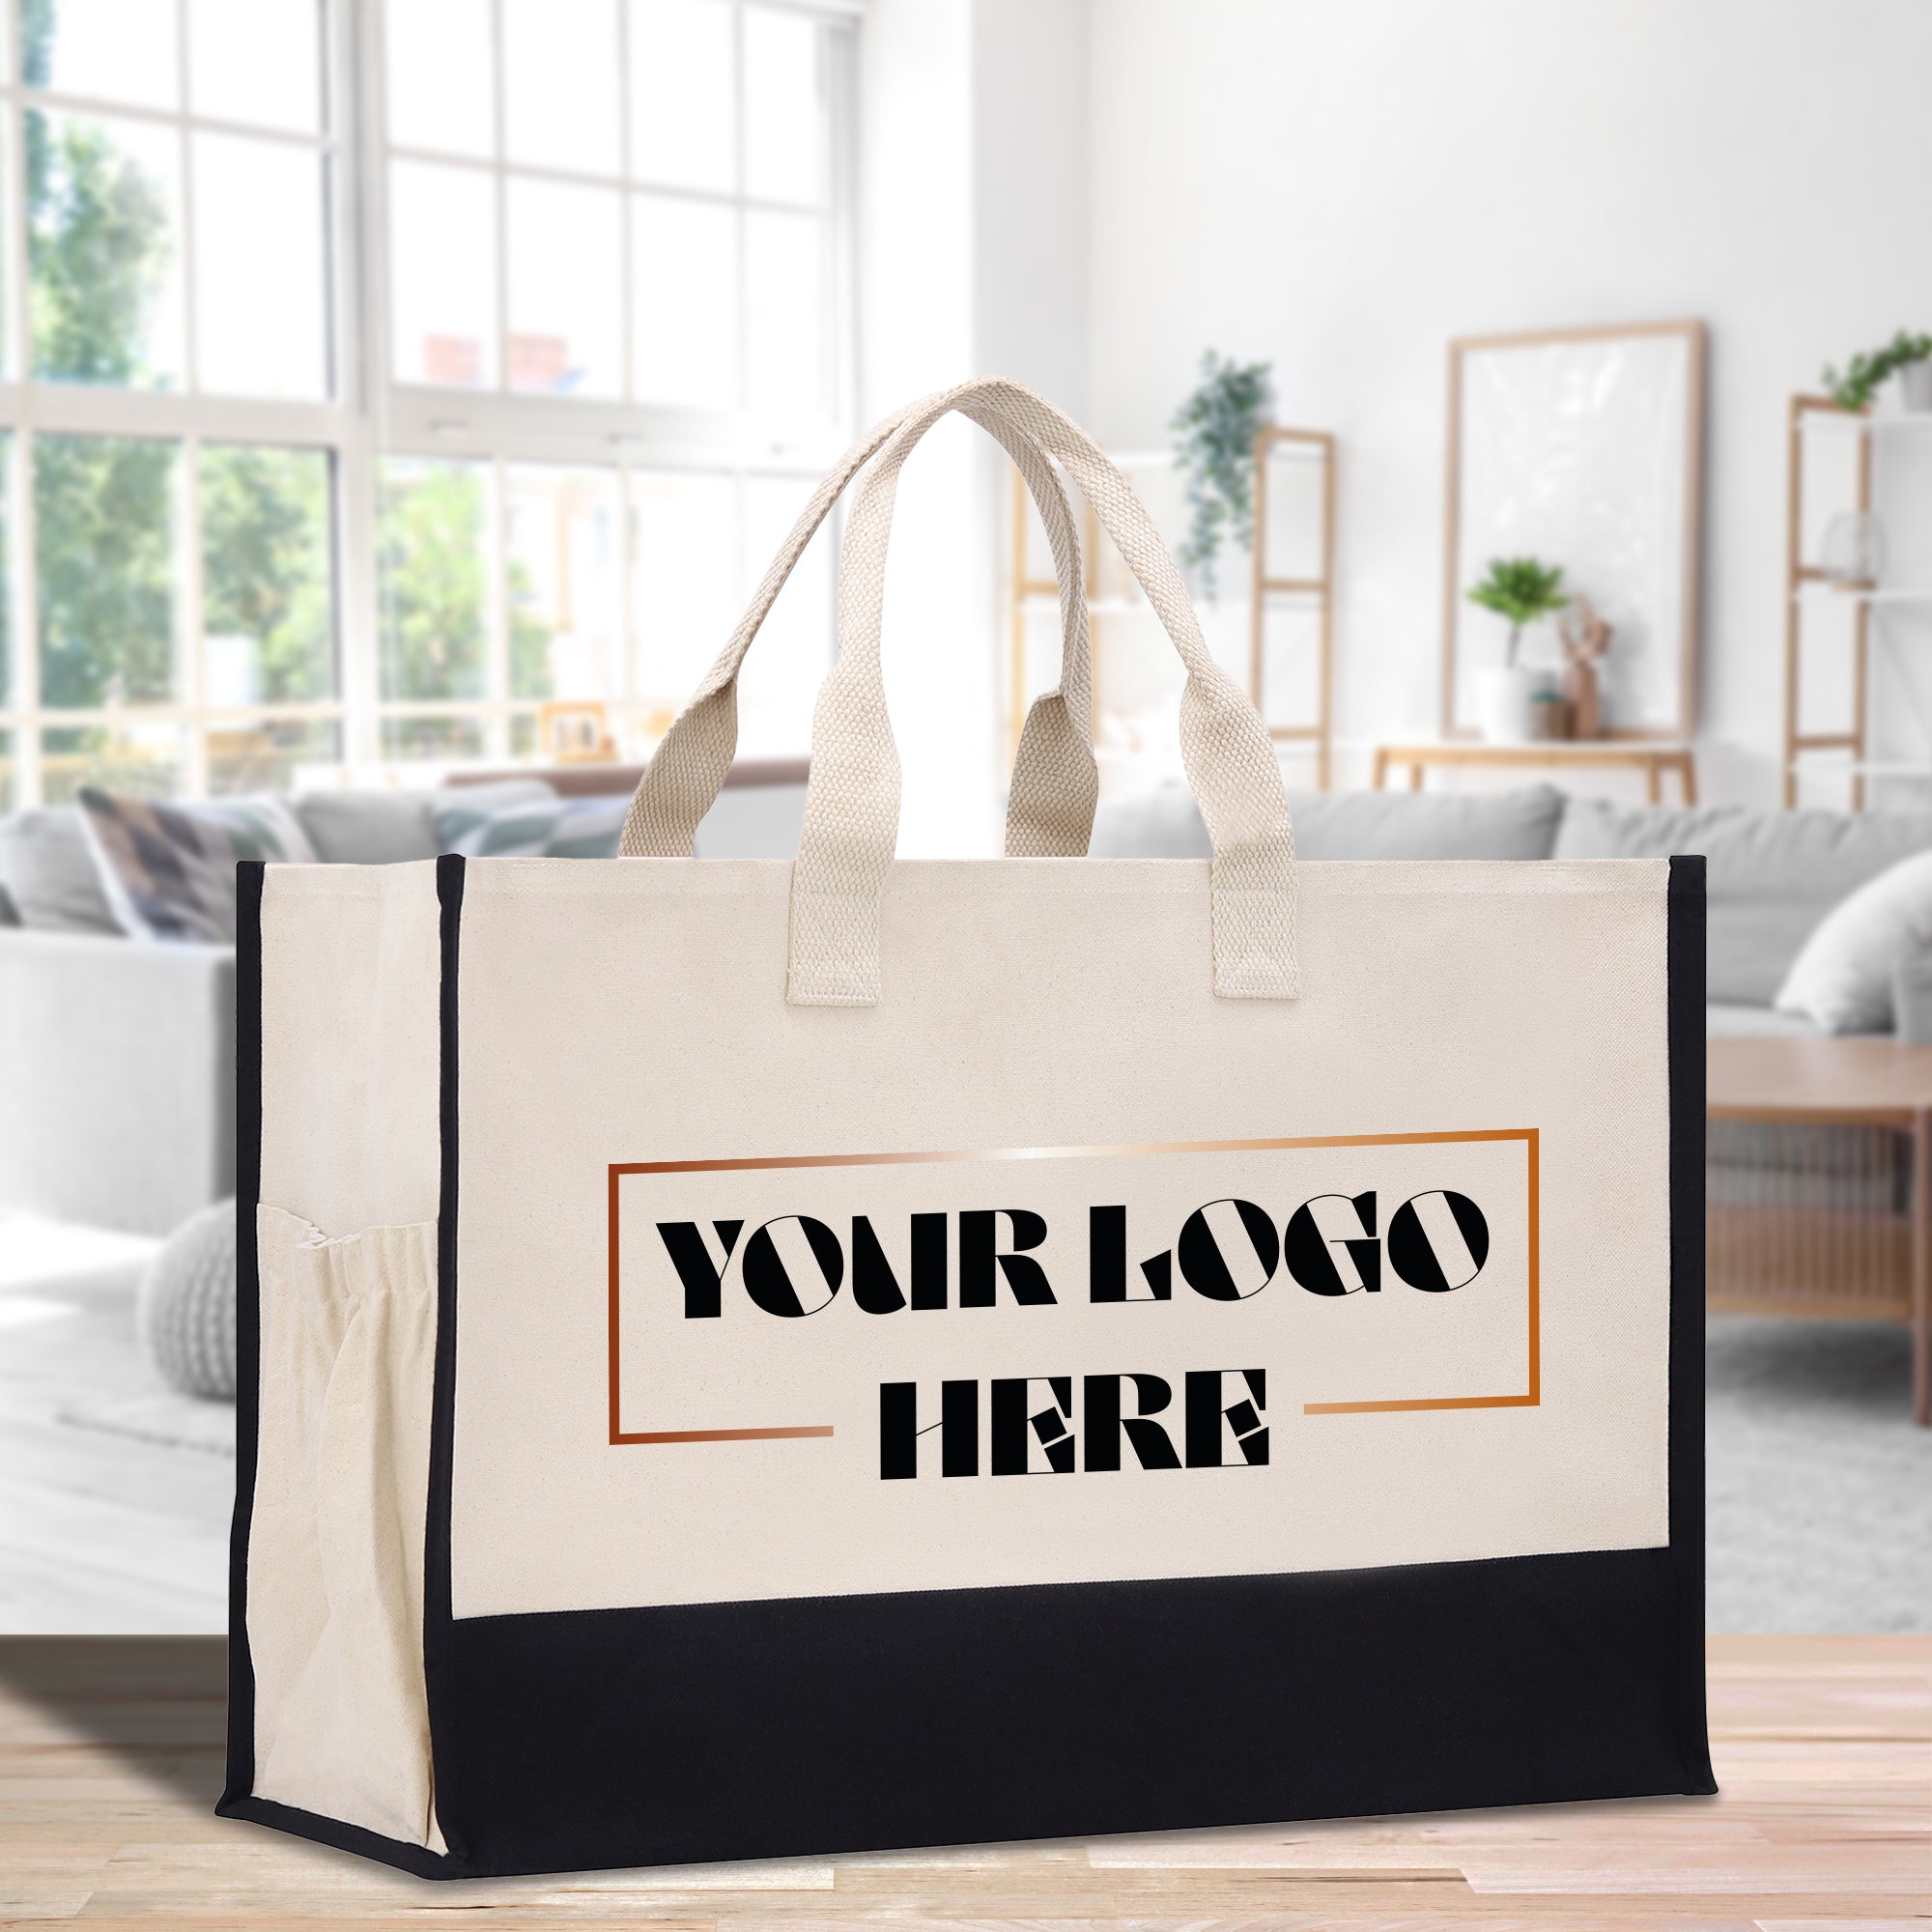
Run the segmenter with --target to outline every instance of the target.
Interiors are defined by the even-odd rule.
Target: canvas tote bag
[[[1705,1739],[1701,1622],[1702,862],[1295,864],[1274,750],[1255,710],[1208,652],[1177,572],[1125,483],[1085,434],[1019,384],[986,380],[925,400],[877,427],[829,478],[639,785],[618,860],[243,867],[240,979],[242,1383],[228,1785],[220,1809],[435,1876],[497,1874],[1713,1789]],[[899,468],[931,422],[960,409],[1011,450],[1045,515],[1063,590],[1065,677],[1029,714],[1001,861],[895,862],[898,771],[878,662],[886,546]],[[1182,753],[1214,846],[1212,862],[1086,860],[1094,786],[1079,550],[1051,457],[1097,510],[1184,661]],[[731,761],[737,670],[765,610],[840,486],[869,464],[842,542],[839,655],[816,704],[809,803],[797,863],[694,862],[691,841]]]

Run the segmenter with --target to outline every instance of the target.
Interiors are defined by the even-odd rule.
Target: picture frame
[[[1466,594],[1495,557],[1530,555],[1564,568],[1563,591],[1583,594],[1613,628],[1604,690],[1606,737],[1683,741],[1694,729],[1701,619],[1701,548],[1707,332],[1701,320],[1681,320],[1468,336],[1449,343],[1443,576],[1441,733],[1445,740],[1473,738],[1472,673],[1495,657],[1502,622],[1471,607]],[[1553,628],[1538,644],[1555,664]]]
[[[551,764],[563,765],[611,762],[617,753],[609,732],[607,705],[601,700],[548,701],[540,709],[538,737],[541,755]]]

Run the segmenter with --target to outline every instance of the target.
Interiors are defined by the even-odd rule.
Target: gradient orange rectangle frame
[[[627,1433],[620,1429],[620,1179],[631,1175],[1105,1157],[1159,1153],[1224,1152],[1322,1148],[1520,1141],[1524,1144],[1527,1168],[1527,1390],[1523,1394],[1340,1403],[1307,1403],[1302,1407],[1307,1415],[1536,1406],[1540,1402],[1540,1253],[1539,1130],[1533,1128],[1385,1135],[1313,1136],[1106,1146],[793,1156],[612,1164],[609,1166],[609,1364],[610,1443],[613,1445],[826,1437],[836,1433],[831,1425]]]

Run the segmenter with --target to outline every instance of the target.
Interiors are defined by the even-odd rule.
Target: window
[[[544,704],[598,701],[621,752],[642,756],[723,642],[766,561],[849,427],[851,3],[837,0],[0,0],[7,34],[0,99],[0,804],[66,799],[80,782],[186,795],[285,784],[306,768],[536,756]],[[831,654],[831,571],[816,557],[788,591],[747,675],[740,736],[747,752],[803,749],[812,690]]]
[[[337,473],[351,437],[337,370],[340,146],[327,97],[328,49],[314,0],[17,0],[5,21],[0,153],[8,247],[4,264],[5,639],[0,656],[0,797],[61,800],[90,779],[143,792],[223,790],[271,783],[298,762],[339,758],[342,722],[336,550]]]

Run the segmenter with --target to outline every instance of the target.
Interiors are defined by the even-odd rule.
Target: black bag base
[[[916,1593],[457,1620],[448,1627],[447,1733],[437,1747],[458,1781],[438,1786],[446,1858],[253,1798],[224,1803],[223,1811],[362,1853],[424,1877],[472,1877],[704,1862],[1619,1798],[1713,1793],[1705,1738],[1701,1641],[1688,1673],[1677,1566],[1668,1548],[1302,1575]]]

